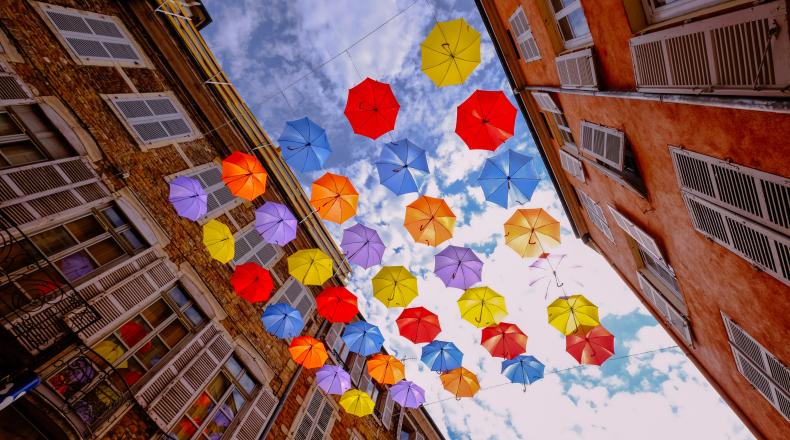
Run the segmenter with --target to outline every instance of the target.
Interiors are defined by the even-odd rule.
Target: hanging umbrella
[[[456,132],[467,145],[469,149],[479,149],[493,151],[513,135],[517,111],[502,91],[475,90],[457,109]]]
[[[545,366],[533,356],[529,355],[521,355],[511,359],[503,360],[501,371],[512,383],[517,383],[524,384],[524,389],[526,392],[526,385],[534,382],[544,377],[544,370]]]
[[[344,230],[340,246],[349,262],[360,266],[366,269],[376,265],[381,264],[382,257],[385,250],[385,246],[376,230],[369,228],[359,223]]]
[[[564,269],[562,274],[566,275],[568,271],[581,268],[581,265],[575,264],[569,266],[567,262],[567,255],[562,253],[543,253],[529,265],[530,272],[537,272],[536,276],[530,280],[529,287],[533,287],[542,282],[546,282],[545,294],[547,295],[550,286],[554,283],[557,287],[561,287],[565,284],[559,277],[558,273],[560,268]],[[573,277],[571,281],[579,287],[583,287],[583,284]]]
[[[541,208],[530,208],[528,209],[518,209],[504,225],[505,237],[505,243],[524,258],[536,257],[555,247],[560,244],[560,223]]]
[[[368,372],[371,378],[382,384],[392,385],[399,381],[405,379],[405,368],[402,362],[392,355],[382,354],[376,354],[367,360],[367,366]]]
[[[358,321],[346,326],[342,335],[343,340],[351,352],[359,354],[365,357],[380,351],[384,341],[384,337],[376,326],[364,321]]]
[[[602,324],[594,327],[580,327],[577,333],[566,335],[566,351],[570,354],[582,365],[601,365],[614,354],[614,337]]]
[[[406,207],[406,211],[404,225],[416,243],[423,243],[434,247],[452,237],[456,217],[444,200],[427,196],[421,196]]]
[[[503,322],[495,326],[487,327],[482,330],[481,344],[495,357],[501,357],[506,359],[510,359],[525,352],[528,336],[521,331],[517,325]]]
[[[310,336],[297,336],[292,341],[289,347],[289,351],[294,361],[307,369],[318,368],[324,365],[328,357],[324,344],[320,341]]]
[[[396,323],[399,329],[400,335],[408,339],[416,344],[419,343],[431,342],[441,332],[441,328],[438,316],[422,307],[404,309],[396,320]]]
[[[481,281],[481,276],[483,264],[471,249],[464,247],[459,247],[451,245],[435,255],[435,266],[434,273],[442,280],[446,287],[466,289]]]
[[[459,298],[457,302],[462,318],[466,320],[476,327],[482,328],[497,324],[508,314],[505,303],[504,297],[488,287],[474,287],[466,290]]]
[[[251,303],[267,301],[273,288],[273,281],[268,270],[267,270],[252,261],[236,266],[233,274],[230,278],[230,282],[237,295]]]
[[[252,155],[236,151],[222,161],[222,178],[229,190],[235,195],[246,200],[251,201],[264,193],[266,188],[267,174],[265,170],[257,159]]]
[[[298,222],[290,210],[284,205],[274,202],[268,201],[255,210],[255,228],[265,242],[282,246],[295,239]]]
[[[425,391],[415,383],[407,380],[402,380],[389,388],[391,399],[405,408],[417,408],[425,402]]]
[[[170,189],[169,200],[179,216],[195,221],[206,214],[207,210],[207,195],[200,182],[195,178],[184,176],[179,176],[172,180],[169,185]]]
[[[417,280],[415,276],[402,266],[385,266],[372,278],[373,296],[378,299],[387,307],[406,307],[418,295]]]
[[[358,312],[358,306],[357,297],[352,293],[343,287],[326,287],[316,298],[317,310],[319,314],[330,322],[335,323],[347,323],[351,321]]]
[[[439,87],[462,84],[480,63],[480,34],[462,18],[437,23],[421,45],[422,59],[421,67],[423,72]]]
[[[481,187],[487,200],[505,208],[515,205],[522,205],[530,200],[539,182],[540,178],[535,169],[532,157],[509,150],[496,156],[486,159],[483,168],[477,181]]]
[[[282,155],[287,164],[292,168],[304,173],[321,169],[324,163],[332,151],[324,129],[306,117],[302,119],[287,121],[278,142],[282,149]]]
[[[372,414],[375,404],[369,395],[362,391],[355,389],[351,389],[342,394],[339,403],[348,414],[360,417],[366,416]]]
[[[366,77],[364,80],[349,90],[347,103],[344,112],[353,129],[354,133],[368,137],[374,140],[394,129],[396,120],[400,106],[395,97],[389,84],[377,81]]]
[[[380,183],[389,189],[398,196],[409,193],[418,192],[418,185],[414,174],[422,175],[430,173],[424,149],[418,147],[407,139],[402,139],[397,141],[385,144],[379,159],[375,164],[379,175]]]
[[[468,397],[472,397],[479,391],[480,387],[477,376],[466,368],[460,367],[441,374],[441,380],[444,388],[451,393],[457,398]]]
[[[203,242],[212,258],[223,263],[227,263],[234,257],[235,247],[235,242],[228,226],[214,219],[203,225]]]
[[[321,218],[336,223],[341,224],[355,215],[358,199],[358,193],[351,182],[347,177],[336,175],[331,173],[327,173],[313,182],[310,203]]]
[[[304,322],[300,312],[288,304],[280,303],[275,303],[267,306],[263,313],[261,320],[268,332],[281,339],[293,338],[301,332],[304,326]]]
[[[463,353],[451,342],[442,341],[438,340],[434,340],[422,348],[421,361],[427,365],[432,371],[445,372],[460,367],[463,359]]]
[[[114,363],[124,355],[126,351],[123,347],[118,344],[111,339],[107,339],[102,341],[92,348],[92,349],[110,364]],[[125,361],[116,366],[116,368],[127,368],[129,364]]]
[[[582,295],[572,295],[570,296],[563,296],[558,298],[548,306],[548,322],[565,335],[576,333],[581,326],[589,326],[593,327],[600,324],[598,313],[598,307],[592,303]]]
[[[341,366],[329,365],[325,365],[316,372],[316,383],[325,393],[332,395],[340,395],[351,389],[351,380],[350,376]]]
[[[303,285],[320,285],[327,281],[333,274],[333,266],[332,259],[321,250],[313,248],[314,249],[303,249],[296,252],[287,258],[288,268],[289,273]]]

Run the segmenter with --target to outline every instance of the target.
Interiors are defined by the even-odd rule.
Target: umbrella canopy
[[[462,84],[474,70],[480,62],[480,34],[462,18],[459,19],[437,23],[421,45],[422,71],[439,87]]]
[[[407,380],[403,380],[390,387],[389,392],[392,399],[403,407],[406,408],[417,408],[425,402],[425,391],[415,383]]]
[[[287,164],[292,168],[302,172],[308,172],[321,169],[325,161],[332,151],[324,129],[306,117],[301,119],[286,122],[284,129],[278,141],[282,149],[282,155]]]
[[[195,221],[206,214],[207,210],[207,195],[200,182],[195,178],[184,176],[179,176],[172,180],[169,185],[170,191],[169,196],[169,200],[179,216]]]
[[[316,297],[317,309],[318,313],[330,322],[335,323],[339,322],[346,323],[350,322],[358,312],[358,306],[357,297],[352,293],[343,287],[327,287]]]
[[[212,258],[223,263],[227,263],[234,257],[235,249],[235,242],[232,234],[226,225],[214,219],[203,225],[203,242]]]
[[[577,333],[566,335],[566,351],[574,357],[580,364],[587,365],[601,365],[614,354],[614,337],[602,324],[594,327],[580,327]]]
[[[593,327],[600,324],[598,313],[598,307],[592,303],[582,295],[572,295],[570,296],[563,296],[558,298],[548,306],[548,322],[565,335],[576,333],[581,326],[588,326]]]
[[[332,259],[321,250],[313,248],[300,250],[291,255],[287,259],[289,273],[303,285],[321,285],[333,275],[333,266]]]
[[[391,385],[405,379],[405,368],[402,362],[392,355],[382,354],[374,354],[367,362],[367,366],[368,372],[371,378],[382,384],[386,384]]]
[[[344,113],[352,127],[354,133],[368,137],[374,140],[394,129],[396,120],[400,106],[393,93],[389,84],[377,81],[366,77],[364,80],[349,90],[347,102]]]
[[[379,352],[384,341],[384,337],[376,326],[364,321],[358,321],[346,326],[343,333],[342,338],[348,347],[350,351],[361,355],[366,356]]]
[[[376,230],[365,226],[361,224],[357,224],[344,230],[340,246],[349,262],[360,266],[366,269],[376,265],[381,264],[382,257],[385,250],[385,246]]]
[[[530,208],[528,209],[518,209],[504,225],[505,239],[506,244],[524,258],[531,258],[539,256],[560,244],[560,223],[541,208]]]
[[[226,185],[233,194],[239,197],[250,201],[264,193],[266,188],[267,174],[265,170],[257,159],[252,155],[236,151],[222,161],[222,178]]]
[[[402,139],[397,141],[386,143],[379,159],[375,164],[380,178],[380,183],[398,196],[409,193],[418,192],[418,184],[414,174],[421,175],[430,173],[425,150],[415,145],[407,139]]]
[[[480,387],[477,376],[470,371],[462,367],[460,367],[441,374],[441,380],[444,388],[451,393],[457,398],[468,397],[472,397],[479,391]]]
[[[513,136],[517,111],[502,91],[475,90],[457,109],[456,132],[470,149],[495,150],[504,142]]]
[[[115,363],[120,357],[124,355],[126,351],[125,348],[116,343],[111,339],[107,339],[102,341],[92,348],[94,351],[111,364]],[[128,362],[125,361],[116,366],[116,368],[128,368]]]
[[[459,247],[451,245],[435,255],[435,266],[434,273],[442,280],[446,287],[450,287],[462,289],[467,289],[481,281],[481,275],[483,266],[483,262],[479,259],[471,249],[464,247]]]
[[[487,200],[505,208],[515,205],[521,205],[530,200],[540,180],[534,166],[532,157],[509,150],[496,156],[486,159],[483,168],[477,181],[481,187]]]
[[[299,364],[309,369],[322,367],[328,358],[325,346],[321,341],[309,336],[297,336],[292,341],[289,347],[289,351],[294,361]]]
[[[327,173],[313,182],[310,203],[321,218],[336,223],[341,224],[356,214],[356,210],[358,199],[358,193],[351,182],[347,177],[336,175],[331,173]]]
[[[372,278],[373,296],[378,299],[387,307],[406,307],[418,295],[417,280],[415,276],[402,266],[385,266]]]
[[[474,287],[466,290],[459,298],[457,302],[462,318],[466,320],[476,327],[481,328],[489,327],[498,323],[508,314],[505,303],[504,297],[488,287]]]
[[[281,303],[277,303],[267,306],[261,318],[265,328],[268,332],[281,339],[291,338],[297,336],[302,330],[304,326],[304,322],[300,312],[296,309],[287,304]]]
[[[396,320],[396,323],[399,329],[400,335],[408,339],[416,344],[430,342],[441,332],[441,328],[438,316],[423,307],[412,308],[404,309]]]
[[[268,270],[267,270],[252,261],[236,266],[233,274],[230,279],[231,284],[238,297],[242,298],[251,303],[267,301],[273,288],[273,281]]]
[[[255,210],[255,228],[265,242],[283,246],[291,241],[295,239],[298,222],[290,210],[284,205],[274,202],[268,201]]]
[[[351,389],[342,394],[339,403],[348,414],[360,417],[366,416],[372,414],[375,404],[369,395],[362,391],[355,389]]]
[[[422,243],[434,247],[452,237],[456,217],[444,200],[427,196],[421,196],[406,207],[404,225],[416,243]]]
[[[322,390],[328,394],[335,395],[340,395],[351,389],[351,380],[350,376],[342,367],[333,365],[325,365],[316,372],[316,383]]]
[[[427,365],[433,371],[443,372],[455,369],[460,367],[463,359],[463,353],[451,342],[442,341],[438,340],[434,340],[422,348],[421,361]]]
[[[545,366],[533,356],[529,355],[521,355],[511,359],[503,360],[501,372],[513,383],[530,384],[544,377],[544,370]]]
[[[521,331],[517,325],[503,322],[495,326],[487,327],[482,330],[481,345],[489,351],[492,356],[510,359],[525,352],[528,336]]]

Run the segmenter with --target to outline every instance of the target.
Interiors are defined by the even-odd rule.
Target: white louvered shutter
[[[278,402],[278,398],[273,393],[271,389],[267,386],[262,386],[253,398],[248,411],[235,421],[235,426],[230,429],[231,435],[227,438],[232,438],[238,440],[257,440],[271,417]]]
[[[538,47],[531,30],[525,14],[522,7],[519,7],[509,19],[510,27],[514,35],[515,41],[522,58],[527,62],[541,59]]]
[[[415,440],[424,440],[424,438],[423,434],[419,432],[415,432],[414,439]]]
[[[659,247],[654,239],[642,229],[636,225],[625,216],[613,207],[608,206],[611,214],[620,228],[635,240],[645,251],[658,260],[665,261],[665,259]]]
[[[180,174],[195,178],[200,181],[207,195],[207,213],[197,221],[200,223],[207,221],[236,206],[241,203],[241,199],[235,197],[224,183],[222,179],[221,165],[214,163],[209,163],[187,170]]]
[[[581,121],[581,137],[580,148],[585,152],[622,172],[623,166],[625,143],[625,134],[621,131],[586,121]]]
[[[151,144],[164,141],[183,139],[193,134],[191,124],[178,103],[167,95],[153,93],[151,94],[137,94],[133,96],[113,96],[111,100],[137,138],[144,144]]]
[[[359,354],[355,354],[354,361],[350,374],[352,381],[356,384],[361,384],[361,379],[362,373],[365,368],[366,364],[366,358]]]
[[[300,420],[294,433],[294,439],[299,440],[307,440],[312,438],[311,434],[316,424],[322,407],[324,403],[324,399],[323,395],[319,389],[315,387],[312,394],[307,402],[307,405],[302,412]]]
[[[548,93],[540,92],[532,92],[532,96],[538,104],[541,110],[554,113],[561,113],[561,111],[554,101],[552,97]]]
[[[235,239],[235,254],[233,262],[234,266],[248,262],[254,262],[267,269],[271,269],[284,253],[281,247],[265,242],[254,226],[254,222],[252,222],[234,235]]]
[[[317,422],[310,440],[329,439],[334,418],[334,407],[329,403],[326,397],[323,399],[324,403],[318,416]]]
[[[344,324],[340,323],[333,323],[330,327],[325,338],[326,346],[327,350],[331,352],[334,357],[339,358],[337,359],[341,364],[343,361],[341,354],[343,342],[341,336]]]
[[[562,88],[570,88],[589,89],[598,90],[598,85],[595,60],[591,48],[578,51],[556,57],[555,62]]]
[[[690,325],[688,321],[669,301],[664,298],[662,292],[653,286],[651,282],[640,273],[637,273],[638,281],[643,294],[675,332],[679,336],[685,341],[687,345],[691,346],[693,342]]]
[[[585,182],[585,178],[583,165],[581,161],[572,155],[562,150],[559,151],[560,155],[561,165],[563,169],[576,178],[582,182]]]
[[[273,302],[283,302],[288,304],[297,309],[301,313],[304,320],[307,321],[315,308],[315,299],[309,289],[301,284],[294,277],[289,277],[286,281],[280,288],[273,298]]]
[[[607,238],[614,243],[614,238],[603,211],[601,207],[591,198],[581,190],[577,188],[577,192],[584,208],[587,211],[588,215],[597,228],[602,231]]]
[[[390,391],[388,390],[386,393],[386,397],[381,417],[381,420],[384,426],[388,429],[392,429],[392,419],[395,401],[392,398]]]
[[[9,67],[6,67],[1,60],[0,63],[0,106],[13,105],[29,103],[33,101],[27,88],[18,78]],[[0,47],[0,54],[2,50]]]

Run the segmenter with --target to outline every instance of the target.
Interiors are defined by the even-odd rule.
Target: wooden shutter
[[[596,66],[592,50],[590,48],[578,51],[556,57],[555,62],[560,80],[562,88],[574,88],[598,90],[598,83],[596,73]]]
[[[642,229],[629,220],[629,219],[613,207],[608,206],[610,212],[618,225],[625,232],[639,244],[641,248],[658,260],[665,261],[665,259],[658,245],[654,239]]]
[[[620,171],[623,169],[623,164],[625,145],[625,136],[623,132],[615,129],[596,124],[586,121],[581,121],[581,137],[580,148],[585,152]]]
[[[538,47],[533,35],[522,7],[518,7],[513,15],[509,18],[510,27],[513,32],[519,51],[523,59],[527,62],[541,59]]]
[[[581,161],[572,155],[562,150],[558,152],[560,153],[561,165],[563,169],[576,178],[582,182],[585,182],[585,178],[583,165]]]
[[[228,430],[232,433],[228,438],[239,440],[257,440],[273,413],[277,403],[278,399],[269,387],[264,385],[259,389],[249,405],[248,411],[241,416],[236,418],[235,426]]]
[[[786,90],[790,85],[790,43],[787,13],[783,0],[770,3],[721,15],[633,38],[630,43],[638,91],[661,93],[700,93],[787,96]],[[771,37],[772,29],[776,29],[775,35]]]
[[[112,96],[110,99],[130,129],[140,142],[147,145],[164,141],[183,139],[189,137],[193,134],[191,124],[179,104],[172,98],[163,94],[147,93],[145,94],[121,95]]]
[[[236,198],[227,187],[222,180],[222,176],[221,165],[211,162],[198,166],[177,174],[186,176],[193,177],[200,181],[207,195],[207,214],[197,220],[200,223],[204,223],[226,211],[242,203],[241,199]]]
[[[532,96],[538,104],[541,110],[554,113],[561,113],[561,111],[554,101],[552,97],[548,93],[540,92],[532,92]]]
[[[333,323],[327,332],[325,339],[327,349],[338,363],[344,363],[341,354],[343,341],[340,335],[341,335],[344,324],[340,323]]]
[[[381,420],[383,424],[387,429],[391,429],[392,425],[392,419],[395,401],[392,398],[390,391],[389,390],[386,392],[386,396],[381,417]]]
[[[577,188],[577,192],[582,203],[588,215],[595,226],[604,233],[604,234],[610,241],[614,242],[614,239],[603,211],[598,204],[585,193]]]
[[[777,358],[731,319],[726,314],[722,313],[722,316],[730,343],[751,360],[759,369],[779,387],[787,393],[790,393],[790,369],[787,367]]]
[[[270,270],[284,253],[281,247],[265,242],[254,226],[254,221],[235,234],[235,256],[232,264],[236,265],[252,261]]]
[[[660,290],[654,287],[651,282],[637,271],[637,276],[640,287],[643,294],[675,332],[687,345],[692,346],[693,342],[690,325],[688,321],[663,295]]]

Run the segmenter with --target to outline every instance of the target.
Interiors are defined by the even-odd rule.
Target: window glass
[[[241,386],[246,392],[251,394],[255,387],[255,383],[245,372],[239,380],[239,382]]]
[[[91,382],[97,374],[97,370],[92,362],[82,355],[67,364],[67,366],[51,377],[47,380],[48,384],[59,394],[67,398],[79,391],[83,387]]]
[[[62,225],[57,227],[32,236],[33,241],[45,255],[51,256],[60,253],[77,244],[75,240]]]
[[[99,266],[105,265],[125,255],[123,248],[118,244],[114,238],[111,237],[92,245],[87,248],[91,256],[95,259]]]
[[[62,259],[55,262],[55,264],[69,281],[74,281],[90,273],[97,268],[96,264],[88,255],[85,251],[79,251],[75,253],[67,256]]]
[[[227,360],[225,365],[226,367],[233,377],[238,378],[242,371],[242,368],[238,361],[232,356]]]
[[[143,249],[147,247],[147,243],[141,238],[137,232],[131,229],[121,232],[121,235],[130,249],[137,250]]]
[[[4,166],[17,166],[46,160],[47,158],[31,140],[24,140],[1,144],[0,145],[0,155],[4,162]]]
[[[236,415],[243,406],[246,400],[242,394],[238,390],[233,390],[231,394],[226,401],[224,408],[229,412],[231,416]]]
[[[558,20],[558,23],[563,37],[566,41],[586,36],[590,34],[588,27],[583,11],[581,9],[577,9],[564,17]]]
[[[188,332],[187,328],[178,320],[175,320],[162,330],[161,335],[162,338],[169,347],[172,348],[176,346],[180,341],[184,339]]]
[[[68,223],[65,226],[79,242],[85,242],[106,232],[105,228],[101,224],[93,215],[89,215]]]
[[[184,314],[195,327],[202,323],[206,319],[203,315],[194,305],[185,310]]]
[[[223,374],[219,374],[212,381],[207,388],[207,391],[215,401],[219,401],[224,394],[227,390],[230,385],[229,379]]]
[[[128,223],[123,215],[116,207],[112,206],[112,207],[107,208],[102,211],[105,216],[109,222],[113,227],[119,227],[124,225]]]
[[[144,366],[148,369],[152,368],[155,365],[166,355],[169,350],[164,344],[159,337],[155,337],[137,351],[137,357]]]
[[[136,359],[132,357],[123,362],[116,368],[126,384],[130,386],[138,382],[145,372],[144,368]]]
[[[170,297],[177,305],[180,308],[187,304],[189,300],[188,300],[186,295],[178,284],[171,289],[168,293]]]
[[[187,415],[198,425],[202,425],[211,411],[216,405],[209,394],[206,392],[202,392],[195,400],[187,411]]]
[[[176,424],[171,432],[172,435],[179,440],[189,440],[197,431],[197,427],[186,417],[184,417]]]
[[[121,340],[129,347],[133,347],[146,337],[151,331],[151,326],[138,316],[136,317],[122,325],[118,330]]]
[[[142,315],[153,327],[157,327],[160,325],[171,316],[173,315],[173,312],[163,299],[159,299],[142,311]]]
[[[204,431],[208,438],[212,440],[219,440],[230,425],[232,419],[221,411],[218,411],[214,416],[211,421],[207,426]]]

